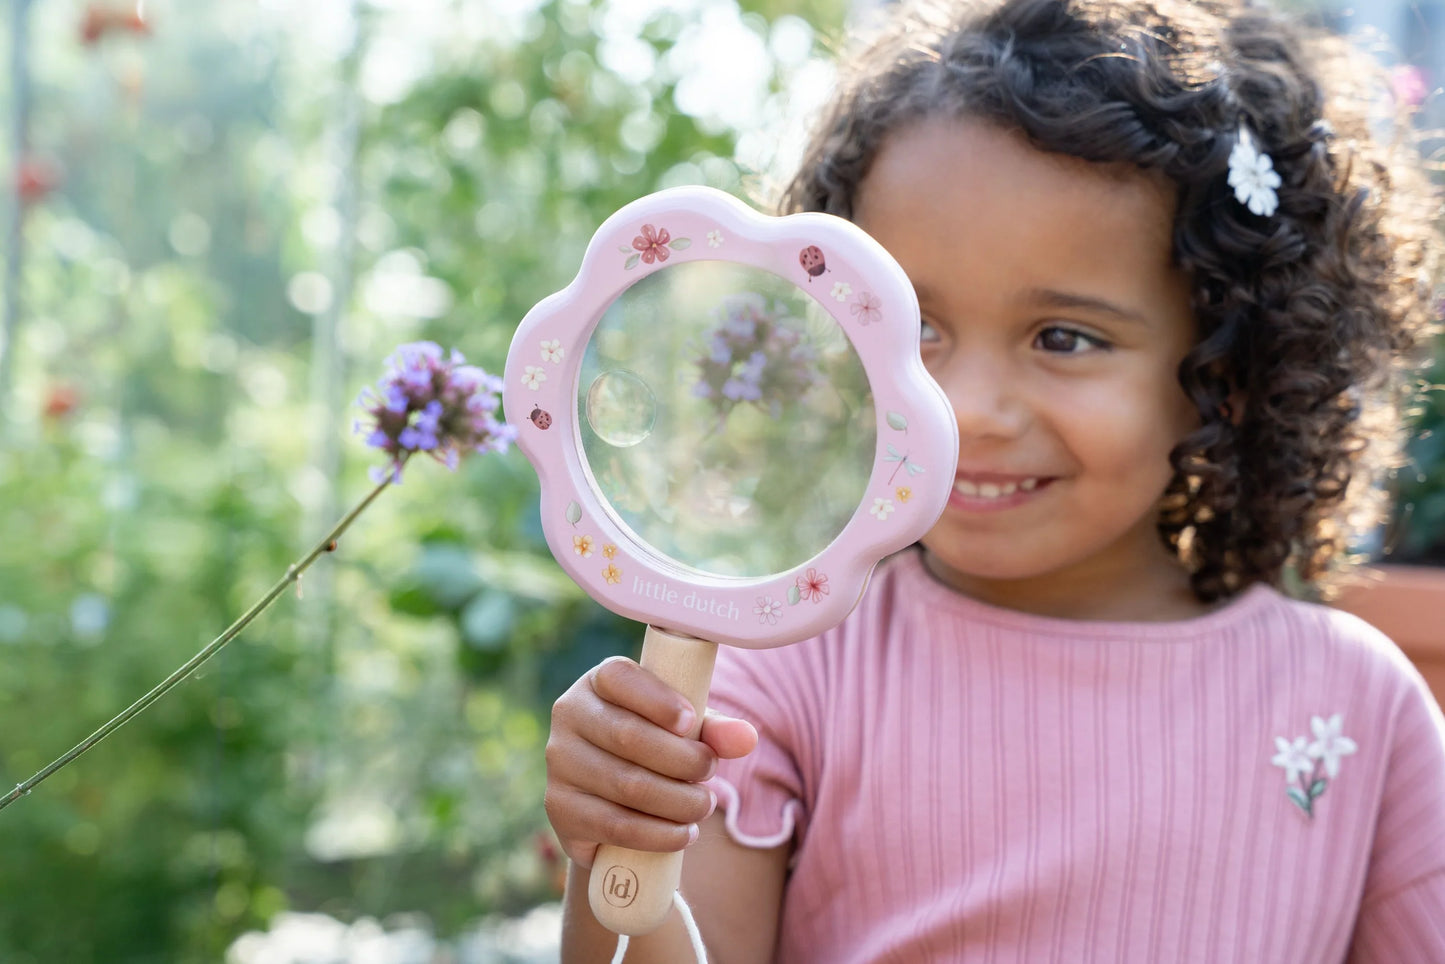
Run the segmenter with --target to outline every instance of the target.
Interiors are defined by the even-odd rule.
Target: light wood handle
[[[589,880],[589,900],[594,916],[607,928],[617,934],[642,935],[657,929],[667,917],[680,881],[683,852],[659,853],[638,851],[605,844],[598,849]],[[695,740],[700,733],[717,650],[717,643],[670,633],[649,625],[646,630],[640,663],[691,702],[697,719],[687,735]]]

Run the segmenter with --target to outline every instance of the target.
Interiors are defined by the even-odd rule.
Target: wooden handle
[[[589,900],[594,916],[607,928],[617,934],[642,935],[657,929],[667,917],[680,881],[683,852],[651,853],[603,844],[597,852],[589,881]],[[700,732],[717,651],[717,643],[670,633],[649,625],[646,630],[640,663],[691,702],[697,719],[687,735],[695,740]]]

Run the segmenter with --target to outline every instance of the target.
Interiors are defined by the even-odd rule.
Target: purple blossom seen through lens
[[[365,389],[358,400],[371,420],[357,422],[357,431],[366,435],[366,444],[387,453],[389,465],[371,469],[372,480],[399,482],[404,461],[413,453],[424,451],[453,470],[466,452],[502,452],[516,436],[516,429],[497,419],[501,379],[467,363],[455,348],[449,354],[433,342],[418,342],[401,345],[387,360],[387,371],[376,387]]]

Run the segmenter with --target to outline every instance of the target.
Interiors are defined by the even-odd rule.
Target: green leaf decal
[[[787,597],[790,605],[795,605],[801,600],[800,591],[796,585],[794,585],[789,587]]]
[[[640,259],[640,254],[634,252],[626,261],[624,265],[624,270],[630,270],[638,264]]]
[[[898,431],[902,431],[906,432],[908,424],[906,419],[901,413],[889,411],[886,416],[886,420],[890,427]]]
[[[691,243],[690,239],[678,237],[670,241],[668,246],[675,250],[684,250],[690,247]]]
[[[580,505],[575,501],[570,501],[566,510],[566,517],[568,522],[576,527],[582,516],[582,511]]]
[[[1317,798],[1324,792],[1327,785],[1327,780],[1321,778],[1314,781],[1308,789],[1308,796],[1311,801]]]
[[[619,253],[628,254],[632,253],[633,249],[627,246],[619,246],[618,250]]]

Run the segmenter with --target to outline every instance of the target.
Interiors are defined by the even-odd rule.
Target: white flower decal
[[[834,299],[840,302],[846,301],[852,293],[852,289],[849,283],[840,281],[834,284],[831,290],[831,294]]]
[[[712,230],[707,235],[707,242],[710,248],[718,248],[722,246],[724,238],[720,230]]]
[[[1342,735],[1342,715],[1337,713],[1330,717],[1327,721],[1318,716],[1312,717],[1311,726],[1315,739],[1307,749],[1309,756],[1322,760],[1327,777],[1334,779],[1338,774],[1341,757],[1354,754],[1358,748],[1355,741]]]
[[[1258,150],[1248,129],[1241,123],[1237,139],[1228,159],[1228,184],[1233,188],[1236,199],[1253,213],[1260,216],[1272,216],[1278,207],[1277,189],[1282,185],[1281,177],[1274,171],[1271,156]]]
[[[560,340],[556,339],[545,340],[540,343],[542,360],[547,362],[556,363],[560,363],[566,351],[562,348]]]
[[[534,391],[538,389],[541,383],[545,381],[547,376],[543,369],[539,366],[527,365],[522,376],[522,381],[525,386]]]
[[[894,500],[880,497],[875,499],[873,505],[868,511],[881,521],[886,520],[889,514],[895,510]]]
[[[1285,770],[1286,795],[1308,817],[1312,818],[1315,802],[1339,774],[1341,758],[1355,753],[1358,748],[1356,742],[1342,734],[1342,715],[1337,713],[1326,719],[1315,715],[1311,720],[1311,729],[1315,738],[1312,743],[1303,735],[1292,740],[1275,736],[1276,753],[1270,763]]]
[[[759,623],[776,624],[782,612],[782,603],[767,596],[757,597],[757,604],[753,612],[758,616]]]

